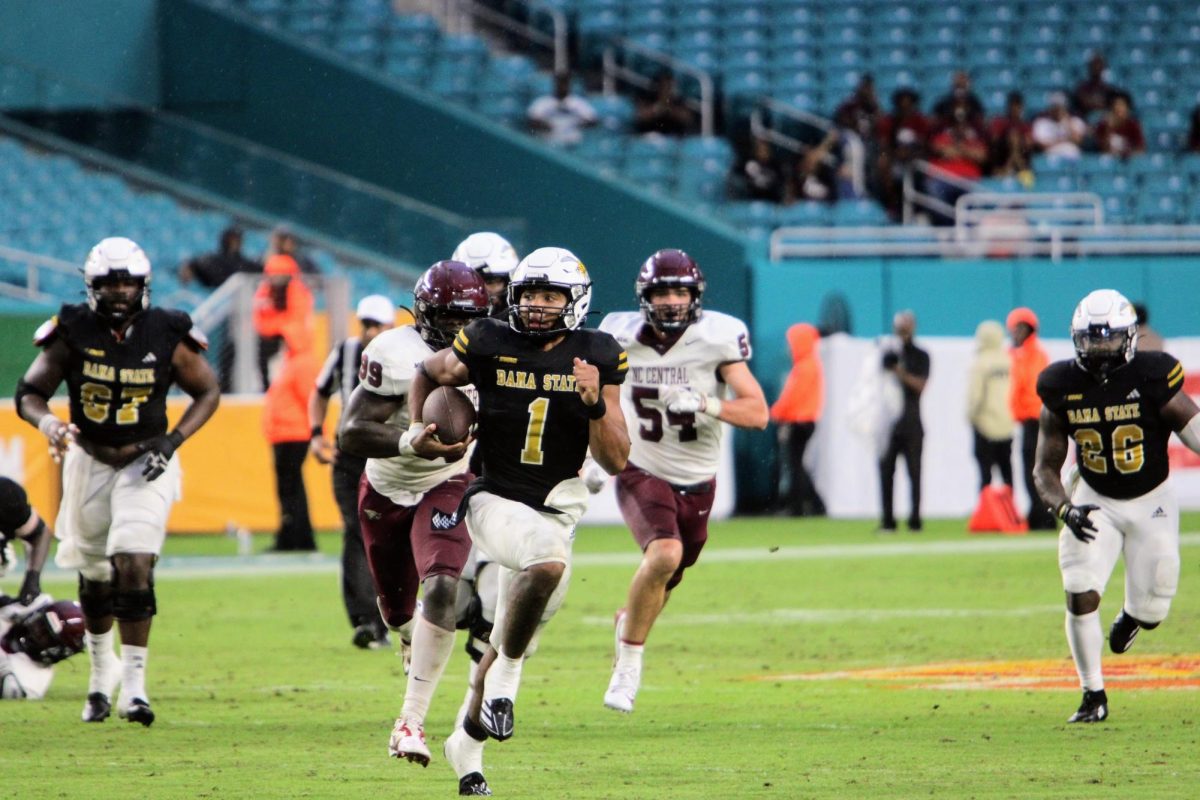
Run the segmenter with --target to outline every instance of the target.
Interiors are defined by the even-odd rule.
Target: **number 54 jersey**
[[[719,312],[704,310],[699,318],[674,339],[658,340],[640,312],[620,312],[607,315],[599,328],[611,334],[627,350],[630,369],[621,393],[623,410],[629,427],[631,444],[630,462],[674,485],[690,485],[713,479],[718,469],[723,422],[705,413],[679,414],[668,411],[665,404],[666,392],[675,387],[686,387],[708,396],[723,397],[725,386],[717,370],[724,364],[749,360],[751,352],[747,327],[740,320]]]
[[[1161,416],[1161,409],[1182,388],[1184,373],[1181,364],[1172,356],[1159,352],[1136,353],[1130,362],[1112,371],[1107,381],[1101,383],[1071,360],[1054,362],[1039,375],[1037,391],[1047,409],[1058,417],[1075,443],[1080,475],[1093,490],[1109,498],[1124,500],[1144,495],[1166,480],[1169,472],[1168,441],[1172,431]]]

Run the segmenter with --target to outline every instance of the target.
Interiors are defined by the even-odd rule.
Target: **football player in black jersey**
[[[467,444],[443,445],[433,435],[435,428],[419,422],[425,398],[435,386],[473,384],[479,395],[479,424],[484,475],[472,484],[463,503],[469,532],[476,546],[501,567],[497,616],[488,654],[479,666],[474,707],[445,744],[445,753],[460,780],[460,793],[476,794],[482,785],[482,746],[488,735],[503,741],[513,734],[513,701],[519,684],[522,661],[541,625],[555,613],[566,593],[573,531],[587,504],[588,493],[578,474],[590,446],[593,458],[612,475],[624,468],[630,444],[620,407],[619,390],[627,369],[627,358],[612,335],[584,328],[592,286],[583,264],[567,250],[552,247],[535,250],[518,265],[509,284],[509,321],[492,318],[474,321],[455,338],[452,347],[426,358],[413,383],[410,399],[414,450],[425,457],[462,457]]]
[[[63,496],[56,524],[60,541],[55,563],[80,573],[79,597],[87,625],[86,643],[92,667],[82,719],[97,723],[109,717],[115,686],[121,684],[121,717],[148,726],[154,719],[144,682],[151,619],[157,611],[152,570],[163,543],[168,512],[178,493],[179,467],[173,453],[214,414],[220,400],[218,381],[202,354],[208,343],[185,312],[150,307],[151,264],[140,247],[128,238],[105,238],[89,252],[84,268],[88,304],[66,305],[36,332],[35,343],[43,348],[18,385],[16,403],[20,415],[49,439],[53,456],[63,461]],[[173,383],[193,397],[174,430],[168,432],[166,399]],[[68,388],[71,422],[64,422],[49,410],[48,400],[65,380]],[[121,659],[113,653],[113,619],[120,633]]]
[[[1068,722],[1100,722],[1109,715],[1101,667],[1103,637],[1098,610],[1102,594],[1119,557],[1124,554],[1126,567],[1125,604],[1111,626],[1108,643],[1115,654],[1127,651],[1139,629],[1154,629],[1165,619],[1177,587],[1180,568],[1178,503],[1167,480],[1169,469],[1167,446],[1172,431],[1191,449],[1200,454],[1200,409],[1181,389],[1185,377],[1181,363],[1162,352],[1138,353],[1136,313],[1127,299],[1114,290],[1097,290],[1081,300],[1070,323],[1076,358],[1053,363],[1040,374],[1036,388],[1044,406],[1040,419],[1035,474],[1037,491],[1064,525],[1059,540],[1059,562],[1067,603],[1066,634],[1083,689],[1083,702]],[[1065,489],[1060,474],[1070,441],[1075,443],[1078,477]]]

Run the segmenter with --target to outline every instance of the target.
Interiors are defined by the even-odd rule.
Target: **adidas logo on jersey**
[[[444,531],[453,528],[458,523],[457,512],[448,514],[434,508],[431,519],[431,525],[434,530]]]
[[[1127,395],[1127,399],[1131,400],[1135,400],[1140,398],[1140,392],[1135,388]]]
[[[1151,516],[1152,519],[1159,518],[1164,518],[1167,516],[1165,512],[1161,506],[1155,509]]]
[[[156,363],[157,359],[154,353],[152,352],[146,355],[142,360],[143,363]]]

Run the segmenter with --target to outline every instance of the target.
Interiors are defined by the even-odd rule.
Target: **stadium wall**
[[[158,3],[145,0],[106,0],[102,2],[80,2],[76,0],[6,0],[0,4],[0,109],[37,108],[47,110],[74,108],[103,108],[112,105],[110,97],[152,106],[159,102]]]

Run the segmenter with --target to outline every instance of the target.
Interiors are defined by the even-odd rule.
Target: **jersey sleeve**
[[[1159,408],[1165,405],[1182,389],[1185,376],[1184,369],[1178,359],[1168,354],[1160,352],[1144,354],[1151,357],[1148,361],[1146,372],[1144,373],[1147,392]]]
[[[596,331],[590,349],[591,361],[599,370],[601,385],[621,385],[624,381],[628,371],[628,355],[613,336],[607,333]]]
[[[486,360],[492,356],[495,345],[494,326],[498,324],[504,324],[491,319],[479,319],[472,322],[459,331],[452,343],[451,347],[456,356],[465,364],[473,374],[476,369],[486,365]]]
[[[339,342],[330,352],[317,376],[315,383],[316,390],[322,397],[329,398],[337,391],[340,380],[340,362],[343,355],[344,343]]]
[[[167,327],[172,333],[194,350],[203,351],[208,349],[208,338],[199,328],[195,326],[189,314],[183,310],[170,309],[166,311]]]
[[[1066,393],[1065,369],[1070,367],[1069,362],[1055,362],[1048,366],[1038,375],[1036,389],[1038,395],[1046,409],[1059,416],[1063,416],[1063,410]]]
[[[82,306],[70,304],[63,304],[58,313],[41,324],[34,333],[33,339],[35,346],[43,348],[47,347],[59,338],[69,342],[70,332],[73,325],[77,325],[80,318]]]
[[[748,329],[742,321],[734,317],[723,314],[718,315],[713,312],[708,312],[714,315],[714,324],[711,332],[712,340],[709,344],[715,350],[715,360],[720,364],[730,363],[742,361],[749,361],[752,356],[752,350]]]
[[[359,385],[378,396],[397,397],[407,395],[423,354],[414,353],[401,335],[406,329],[392,329],[376,336],[363,352],[364,365],[360,372]]]

